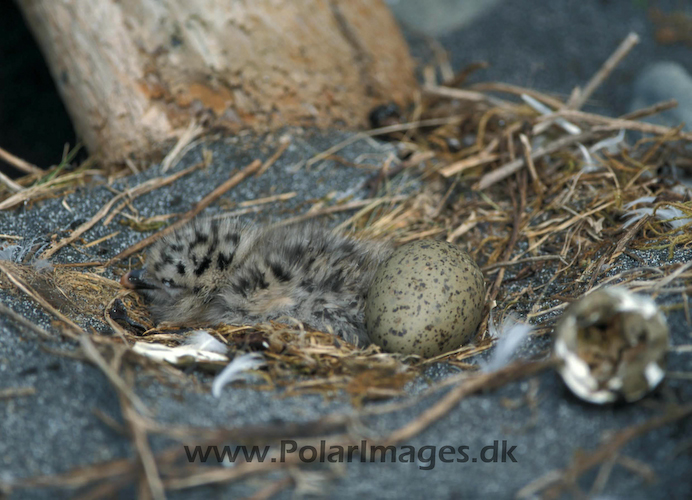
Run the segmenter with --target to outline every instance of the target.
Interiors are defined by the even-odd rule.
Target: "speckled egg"
[[[481,271],[468,254],[452,244],[442,241],[422,240],[406,244],[395,250],[391,257],[378,268],[365,303],[365,321],[370,340],[387,351],[432,357],[457,348],[471,339],[480,323],[484,305],[485,285]]]

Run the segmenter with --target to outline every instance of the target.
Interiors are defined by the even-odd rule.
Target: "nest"
[[[461,245],[481,266],[489,283],[486,301],[501,311],[517,309],[536,325],[536,335],[551,331],[558,311],[597,286],[636,282],[632,288],[686,296],[692,289],[690,267],[669,262],[657,267],[648,265],[632,250],[689,249],[692,244],[692,204],[690,192],[664,173],[674,158],[678,168],[692,169],[691,135],[678,128],[653,125],[639,120],[675,106],[670,101],[614,119],[578,110],[636,41],[628,38],[593,80],[567,100],[529,89],[494,82],[463,87],[467,75],[479,67],[470,67],[438,84],[435,80],[436,66],[425,70],[426,81],[419,99],[407,113],[389,105],[372,113],[375,127],[308,160],[306,169],[324,160],[346,161],[338,155],[341,148],[358,139],[377,136],[398,143],[399,154],[390,158],[370,180],[371,198],[327,207],[322,203],[290,221],[303,220],[342,211],[354,214],[340,226],[362,237],[387,237],[401,243],[423,238],[440,238]],[[0,262],[0,287],[36,299],[60,321],[62,333],[81,342],[87,357],[102,367],[98,358],[135,342],[153,342],[175,347],[191,328],[154,325],[139,298],[98,273],[119,264],[123,258],[139,255],[148,244],[191,219],[250,175],[264,172],[286,149],[283,143],[265,164],[256,161],[213,192],[175,222],[164,226],[173,215],[145,221],[127,213],[127,203],[133,198],[180,179],[201,165],[144,183],[114,197],[98,213],[41,253],[45,259],[65,246],[74,244],[94,225],[122,214],[133,228],[157,232],[108,261],[56,266],[53,271],[40,272],[29,266]],[[230,359],[242,352],[262,349],[268,364],[256,389],[283,387],[285,396],[315,391],[330,397],[343,390],[357,407],[365,401],[402,395],[406,384],[431,362],[446,361],[471,372],[477,368],[467,360],[493,345],[488,333],[489,306],[473,343],[431,360],[385,353],[375,346],[360,350],[325,332],[312,331],[301,325],[272,324],[224,326],[205,330],[228,346]],[[23,203],[37,211],[40,199],[63,195],[101,173],[90,160],[68,173],[62,164],[46,173],[32,173],[0,193],[0,208],[7,209]],[[536,372],[513,368],[497,377],[477,378],[478,386],[454,394],[458,397]],[[421,189],[407,195],[396,191],[388,180],[407,171],[424,180]],[[87,316],[103,318],[113,332],[86,332],[77,324]],[[433,417],[391,438],[391,443],[414,434],[437,417]],[[139,356],[127,358],[152,370],[171,371]],[[620,271],[616,264],[625,257],[640,262],[633,269]],[[632,144],[626,141],[621,130],[647,134]],[[442,74],[450,74],[445,62],[441,61]],[[20,234],[4,236],[10,244]],[[132,394],[124,399],[138,407]]]

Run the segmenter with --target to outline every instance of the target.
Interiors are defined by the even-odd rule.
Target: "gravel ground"
[[[599,407],[584,404],[569,394],[555,373],[548,371],[525,381],[509,384],[498,391],[465,399],[445,417],[408,442],[420,452],[415,462],[352,463],[334,469],[335,478],[324,486],[330,498],[351,498],[361,495],[376,498],[513,498],[519,489],[552,470],[568,466],[578,451],[595,449],[605,436],[663,413],[666,403],[692,403],[692,385],[689,380],[669,378],[657,392],[638,404]],[[50,352],[7,318],[0,319],[0,388],[35,387],[35,395],[0,400],[0,482],[67,471],[78,466],[133,455],[129,439],[107,426],[92,413],[95,408],[120,421],[118,398],[101,372],[89,364]],[[459,33],[444,35],[445,46],[464,47],[464,61],[488,59],[500,70],[487,77],[567,93],[575,82],[585,82],[634,24],[645,24],[634,2],[589,2],[525,0],[522,9],[507,1]],[[309,421],[324,415],[353,410],[345,396],[327,399],[317,396],[278,398],[276,393],[227,386],[221,399],[214,399],[207,390],[174,388],[139,374],[135,391],[163,423],[206,426]],[[235,202],[282,192],[297,191],[297,198],[256,215],[259,219],[285,217],[308,208],[300,204],[335,191],[339,197],[364,195],[360,187],[370,172],[340,165],[295,169],[303,160],[348,136],[338,131],[321,134],[293,132],[293,146],[262,178],[247,180],[223,198]],[[603,498],[659,498],[682,499],[692,497],[690,441],[692,418],[654,430],[624,446],[620,455],[639,461],[655,473],[655,482],[648,482],[639,474],[618,464],[614,467],[602,492],[595,492]],[[136,201],[134,206],[145,216],[186,210],[235,169],[244,166],[256,157],[267,158],[274,149],[260,147],[269,141],[245,137],[207,145],[215,157],[211,166]],[[96,212],[113,194],[99,185],[81,188],[66,198],[70,211],[57,200],[43,200],[40,210],[23,208],[0,214],[0,233],[19,234],[38,242]],[[146,236],[113,223],[111,228],[98,225],[85,236],[89,242],[120,229],[119,235],[92,249],[93,255],[84,255],[66,248],[54,260],[66,262],[108,258]],[[517,462],[431,462],[427,446],[468,446],[468,458],[478,458],[483,447],[505,440]],[[440,393],[392,415],[367,418],[363,425],[376,436],[414,419],[440,397]],[[170,493],[169,498],[243,497],[267,483],[259,479],[237,485],[209,487]],[[391,150],[390,145],[361,141],[341,152],[345,159],[381,162]],[[49,330],[51,319],[36,305],[2,290],[0,301]],[[673,345],[690,345],[692,328],[679,308],[668,315]],[[408,387],[412,395],[457,370],[439,363]],[[8,498],[69,498],[72,490],[14,490]],[[692,371],[692,355],[688,352],[670,352],[668,369],[677,372]],[[115,188],[124,188],[160,174],[156,165],[150,171],[119,181]],[[627,74],[633,77],[634,68],[658,58],[658,49],[645,49]],[[547,337],[538,337],[522,351],[533,355],[547,349]],[[187,155],[175,171],[201,160],[199,148]],[[597,470],[585,475],[580,484],[587,493],[596,477]],[[641,254],[649,262],[666,261],[666,252]],[[538,64],[552,74],[538,80],[530,62]],[[614,112],[627,105],[627,94],[612,101]],[[48,347],[69,350],[75,347],[61,340]],[[691,253],[675,252],[674,261],[689,261]],[[151,441],[156,450],[171,444],[157,437]],[[207,384],[211,377],[194,372],[190,377]],[[550,271],[535,276],[536,284],[549,280]],[[623,269],[636,263],[625,257],[618,263]],[[668,296],[660,304],[675,305],[678,297]],[[628,90],[615,78],[609,88]],[[534,396],[535,405],[513,404]],[[98,320],[89,320],[84,326],[104,327]],[[292,492],[286,490],[276,498],[289,498]]]

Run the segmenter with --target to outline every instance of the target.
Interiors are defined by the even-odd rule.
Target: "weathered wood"
[[[76,129],[91,152],[101,152],[107,160],[118,161],[129,155],[143,155],[157,149],[162,142],[175,136],[194,116],[212,117],[212,121],[235,130],[246,127],[270,129],[289,124],[358,126],[364,124],[368,111],[373,105],[392,100],[402,103],[409,101],[416,86],[409,51],[386,5],[380,0],[132,0],[110,1],[76,0],[16,0],[42,49]]]

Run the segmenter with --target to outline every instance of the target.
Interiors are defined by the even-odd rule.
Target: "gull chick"
[[[121,280],[121,285],[143,294],[156,320],[192,324],[248,324],[291,317],[317,329],[326,331],[330,328],[347,341],[359,345],[370,344],[364,325],[364,302],[378,265],[391,255],[392,248],[388,243],[363,240],[334,234],[327,229],[313,224],[301,224],[282,227],[261,227],[243,223],[237,219],[219,220],[205,218],[194,221],[154,244],[148,254],[145,269],[129,271]]]

